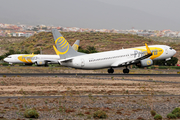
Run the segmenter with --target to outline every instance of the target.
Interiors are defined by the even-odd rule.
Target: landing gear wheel
[[[125,68],[127,69],[123,69],[123,73],[126,74],[127,73],[128,74],[129,73],[129,69]]]
[[[35,65],[39,67],[40,66],[36,63],[38,62],[35,62]]]
[[[48,67],[48,64],[46,62],[44,66],[47,67]]]
[[[110,68],[109,70],[108,68],[108,73],[114,73],[114,69]]]

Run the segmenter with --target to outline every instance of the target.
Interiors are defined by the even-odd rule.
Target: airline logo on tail
[[[75,51],[77,51],[79,46],[76,44],[75,44],[72,46]]]
[[[62,55],[67,53],[69,49],[69,44],[66,39],[62,36],[58,38],[57,38],[55,42],[56,45],[60,48],[61,48],[62,52],[58,51],[55,52],[59,52],[57,53]]]

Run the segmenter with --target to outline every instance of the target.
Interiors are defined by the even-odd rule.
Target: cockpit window
[[[168,48],[171,50],[172,50],[172,48]]]
[[[10,56],[6,57],[9,58],[13,58]]]

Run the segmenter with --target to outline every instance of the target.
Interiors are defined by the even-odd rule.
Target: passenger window
[[[168,48],[171,50],[172,50],[172,48]]]

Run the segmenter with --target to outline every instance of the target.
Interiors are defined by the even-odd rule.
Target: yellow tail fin
[[[53,44],[53,47],[57,55],[59,55],[59,53],[57,52],[59,52],[55,46]]]

